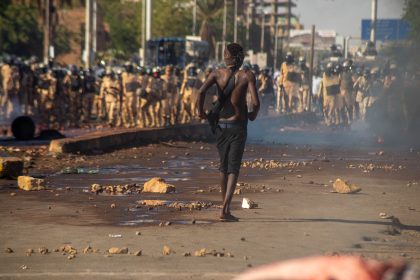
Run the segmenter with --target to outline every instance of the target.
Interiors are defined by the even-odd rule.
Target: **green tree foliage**
[[[416,0],[405,0],[405,2],[404,19],[410,24],[412,37],[418,41],[420,41],[420,1]]]
[[[191,0],[181,0],[177,1],[169,0],[153,0],[153,21],[152,23],[153,29],[152,35],[155,37],[183,37],[187,35],[191,35],[192,31],[192,4]]]
[[[110,48],[115,49],[116,51],[125,53],[128,55],[137,52],[140,46],[141,40],[141,2],[137,3],[131,2],[123,2],[112,0],[103,0],[97,2],[104,16],[104,20],[109,26],[109,34],[111,39],[110,44]]]
[[[12,4],[11,1],[1,1],[0,8],[0,52],[11,53],[21,56],[41,55],[42,49],[42,33],[38,25],[37,18],[37,9],[33,6],[28,6],[16,4]]]

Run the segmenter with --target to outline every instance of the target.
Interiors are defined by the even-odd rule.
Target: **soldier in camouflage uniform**
[[[65,77],[63,82],[65,90],[66,99],[68,100],[67,109],[67,119],[69,123],[69,126],[78,127],[81,113],[82,87],[82,81],[80,77],[78,68],[74,64],[68,73]]]
[[[165,127],[167,125],[175,124],[175,110],[177,105],[178,91],[178,77],[175,75],[173,66],[171,64],[165,68],[165,73],[161,76],[164,83],[164,87],[163,90],[166,96],[162,101],[164,123]]]
[[[131,63],[127,62],[124,66],[125,70],[121,75],[122,85],[122,96],[123,104],[122,108],[123,112],[122,111],[123,122],[126,127],[132,127],[136,126],[137,122],[137,113],[138,103],[137,94],[138,82],[137,77],[134,72],[134,68]]]
[[[300,57],[299,60],[301,79],[300,89],[299,89],[301,97],[302,103],[299,109],[297,110],[300,112],[309,110],[310,102],[311,102],[310,89],[311,82],[310,79],[311,79],[310,74],[309,68],[306,64],[306,61],[304,57]]]
[[[110,67],[106,68],[105,75],[103,78],[100,90],[100,96],[105,100],[106,106],[106,111],[107,121],[109,125],[113,127],[121,125],[118,112],[119,108],[119,102],[120,84],[118,79]]]
[[[193,64],[191,64],[186,67],[184,74],[184,79],[180,91],[182,103],[181,109],[182,111],[182,123],[190,122],[194,119],[196,115],[197,101],[197,93],[202,84],[201,80],[198,77],[198,72],[196,66]]]

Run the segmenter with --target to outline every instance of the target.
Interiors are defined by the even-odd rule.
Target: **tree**
[[[405,0],[405,7],[404,14],[403,18],[410,24],[411,30],[411,34],[414,40],[420,41],[420,1],[416,0]]]
[[[214,57],[214,51],[216,43],[216,27],[214,23],[219,16],[219,23],[221,15],[222,17],[224,6],[224,0],[197,0],[197,4],[199,16],[201,19],[200,35],[201,39],[207,41],[210,46],[210,51],[211,57]]]
[[[41,55],[42,51],[42,33],[39,28],[37,18],[37,11],[35,7],[18,4],[14,4],[9,1],[4,1],[0,7],[0,52],[11,53],[20,56],[24,56],[28,57],[34,55]]]
[[[180,0],[176,1],[170,0],[153,0],[153,20],[152,24],[153,28],[152,33],[154,37],[184,37],[191,34],[192,28],[192,9],[191,0]]]

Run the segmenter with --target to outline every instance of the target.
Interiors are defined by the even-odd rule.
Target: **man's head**
[[[233,67],[237,69],[241,67],[244,60],[244,52],[242,46],[236,43],[232,43],[227,45],[224,51],[224,59],[226,66],[230,68]]]

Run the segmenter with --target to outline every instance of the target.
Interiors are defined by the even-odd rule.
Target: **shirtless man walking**
[[[234,84],[231,88],[230,96],[223,105],[219,115],[219,120],[216,132],[217,146],[220,158],[221,185],[223,206],[220,217],[220,221],[237,221],[239,220],[230,213],[230,206],[238,178],[247,135],[247,126],[248,120],[253,121],[256,119],[260,106],[256,86],[256,79],[253,73],[249,70],[239,70],[243,62],[244,56],[243,48],[238,43],[231,43],[224,49],[224,59],[227,69],[218,69],[212,72],[201,87],[199,91],[198,110],[199,118],[204,119],[208,118],[204,110],[205,93],[214,83],[218,89],[218,95],[222,94],[223,90],[228,87],[232,79]],[[251,96],[251,110],[248,110],[247,103],[247,91]]]

